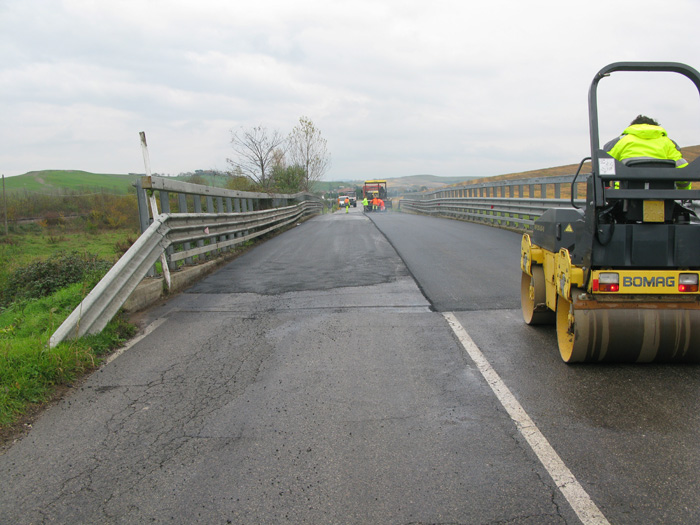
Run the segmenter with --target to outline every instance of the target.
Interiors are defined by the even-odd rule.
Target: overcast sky
[[[620,61],[678,61],[700,69],[699,0],[458,0],[335,1],[331,0],[0,0],[0,173],[10,176],[41,169],[76,169],[101,173],[144,172],[138,133],[146,131],[152,171],[172,175],[197,169],[228,169],[231,130],[261,125],[288,134],[303,115],[311,119],[325,137],[333,161],[326,180],[430,174],[442,176],[487,176],[576,163],[589,154],[587,95],[594,74],[608,63]],[[700,144],[700,97],[690,82],[678,74],[617,73],[599,86],[602,143],[618,134],[638,112],[657,118],[681,146]]]

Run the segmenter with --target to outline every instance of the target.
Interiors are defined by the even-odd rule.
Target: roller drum
[[[561,356],[567,362],[599,362],[604,361],[646,363],[651,362],[700,362],[700,310],[694,309],[673,308],[666,305],[660,308],[638,308],[621,305],[606,305],[600,308],[581,308],[561,298],[557,308],[557,331]],[[573,334],[570,327],[573,314]]]
[[[532,265],[532,277],[524,272],[522,273],[521,284],[521,309],[525,323],[529,325],[537,325],[554,324],[555,316],[554,312],[548,309],[546,305],[546,293],[544,272],[541,265]]]

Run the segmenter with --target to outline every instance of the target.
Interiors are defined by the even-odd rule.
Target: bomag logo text
[[[623,287],[649,288],[658,287],[675,287],[675,276],[671,276],[665,277],[661,276],[653,277],[646,277],[638,276],[634,277],[630,276],[623,276]]]

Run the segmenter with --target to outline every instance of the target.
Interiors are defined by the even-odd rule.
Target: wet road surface
[[[602,514],[612,523],[691,523],[700,521],[700,498],[696,492],[700,439],[698,367],[638,366],[567,366],[558,358],[554,330],[524,326],[519,313],[519,235],[472,224],[393,213],[364,216],[360,209],[316,217],[248,252],[146,316],[149,332],[39,419],[28,436],[0,456],[0,523],[579,523],[580,517],[527,441],[442,314],[451,312]]]

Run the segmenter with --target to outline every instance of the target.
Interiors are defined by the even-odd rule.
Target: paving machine
[[[385,209],[392,208],[392,203],[388,196],[387,180],[365,180],[362,189],[363,195],[370,203],[375,196],[384,201]],[[370,206],[365,209],[366,212],[373,211],[373,207]]]
[[[700,92],[700,74],[694,69],[681,63],[661,62],[620,62],[606,66],[595,76],[589,91],[589,109],[591,156],[582,161],[572,184],[572,207],[547,210],[534,224],[532,233],[523,235],[521,247],[521,301],[523,317],[527,324],[555,324],[560,355],[566,363],[611,361],[626,362],[654,362],[659,361],[700,362],[700,222],[693,211],[682,203],[700,198],[700,190],[676,189],[675,181],[700,181],[700,157],[683,168],[676,168],[673,161],[651,159],[623,164],[599,148],[597,86],[602,79],[618,71],[679,73],[692,81]],[[590,160],[591,171],[586,182],[585,207],[576,207],[573,189],[583,165]]]

